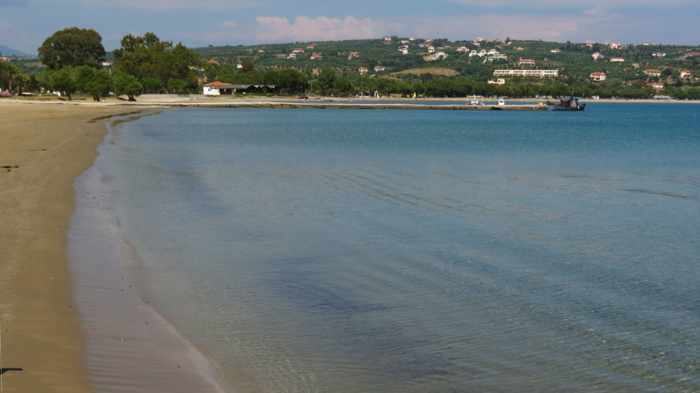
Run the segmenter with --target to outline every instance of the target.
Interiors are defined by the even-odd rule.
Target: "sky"
[[[94,28],[102,34],[105,46],[109,50],[117,48],[122,36],[129,33],[140,34],[151,31],[166,40],[180,42],[193,47],[210,45],[270,43],[371,38],[393,35],[422,38],[472,39],[476,37],[491,38],[539,39],[556,41],[645,42],[700,44],[700,0],[430,0],[198,0],[0,0],[0,44],[33,54],[46,37],[58,29],[71,26]]]

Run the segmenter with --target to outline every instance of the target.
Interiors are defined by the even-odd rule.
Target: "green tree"
[[[29,81],[29,77],[18,67],[14,64],[7,62],[0,62],[0,88],[15,92],[20,92]]]
[[[70,67],[67,67],[56,70],[49,70],[46,77],[46,84],[49,89],[60,92],[62,96],[66,96],[68,100],[72,100],[72,95],[78,90],[79,84],[76,69]]]
[[[87,92],[88,88],[88,84],[92,81],[95,75],[98,71],[93,67],[82,65],[84,66],[75,67],[74,70],[77,86],[77,90],[83,92]]]
[[[108,96],[110,92],[112,85],[112,80],[111,76],[109,72],[105,70],[99,70],[94,73],[91,80],[87,83],[86,87],[85,92],[90,94],[94,100],[99,102],[102,98]]]
[[[187,93],[188,87],[188,82],[180,79],[172,79],[168,81],[168,91],[173,94],[183,94]]]
[[[57,69],[65,67],[78,66],[84,65],[96,67],[105,59],[105,50],[102,44],[102,38],[95,30],[72,27],[57,32],[45,40],[41,47],[38,50],[40,60],[51,69]]]
[[[194,70],[199,64],[199,58],[196,53],[181,44],[174,45],[170,42],[162,41],[154,33],[147,33],[142,36],[126,35],[121,42],[121,48],[114,51],[116,69],[134,76],[142,82],[146,82],[147,91],[153,92],[163,90],[168,87],[167,83],[172,79],[184,80],[188,86],[195,80]],[[158,87],[154,86],[157,79]]]
[[[129,101],[136,101],[135,97],[141,94],[143,90],[143,86],[138,80],[137,78],[132,75],[125,73],[121,72],[117,72],[113,78],[113,84],[114,92],[117,96],[126,95]]]

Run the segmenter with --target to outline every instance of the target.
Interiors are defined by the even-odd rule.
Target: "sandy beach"
[[[81,393],[90,391],[82,361],[83,342],[77,313],[73,304],[71,279],[68,268],[66,234],[74,205],[73,180],[90,166],[96,155],[96,148],[105,134],[103,121],[90,122],[95,118],[114,114],[124,109],[105,106],[29,105],[0,102],[0,215],[2,219],[0,227],[0,325],[3,337],[2,367],[6,369],[2,376],[4,393],[53,392]]]

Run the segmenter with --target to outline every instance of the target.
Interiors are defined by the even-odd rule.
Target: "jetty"
[[[522,104],[510,105],[488,104],[473,105],[467,104],[426,104],[404,103],[358,103],[283,101],[221,101],[219,102],[198,102],[176,103],[163,103],[162,106],[169,107],[206,107],[229,108],[260,108],[283,109],[335,109],[390,110],[429,110],[452,111],[546,111],[549,109],[546,105],[538,104]]]

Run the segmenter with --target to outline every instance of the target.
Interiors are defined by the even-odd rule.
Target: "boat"
[[[551,111],[568,111],[579,112],[585,110],[586,104],[584,103],[580,103],[578,98],[572,96],[568,98],[560,98],[560,103],[548,103]]]
[[[470,100],[469,105],[474,106],[478,106],[482,105],[482,103],[480,99],[476,96],[472,96]]]

